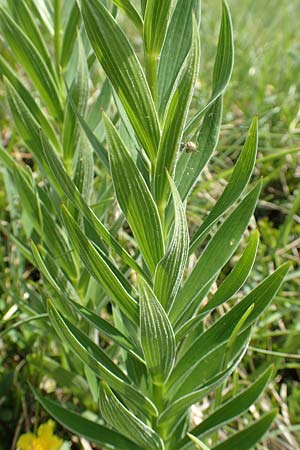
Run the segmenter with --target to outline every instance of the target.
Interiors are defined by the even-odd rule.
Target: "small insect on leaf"
[[[184,151],[189,154],[190,153],[194,153],[198,151],[198,146],[195,142],[191,141],[187,141],[189,142],[182,142],[180,147],[182,152],[183,151]]]

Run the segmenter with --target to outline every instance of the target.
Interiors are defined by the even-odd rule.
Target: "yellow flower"
[[[37,436],[32,433],[28,433],[21,435],[17,443],[17,450],[59,450],[64,442],[59,438],[53,434],[55,424],[51,419],[47,422],[39,426]]]

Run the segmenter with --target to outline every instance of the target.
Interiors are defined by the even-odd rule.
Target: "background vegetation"
[[[256,177],[264,176],[263,192],[256,213],[261,239],[259,254],[251,280],[254,284],[262,279],[281,263],[289,260],[294,264],[285,287],[259,323],[247,355],[239,369],[240,377],[254,377],[255,368],[272,361],[278,370],[277,377],[263,397],[262,406],[266,411],[277,405],[281,411],[264,445],[258,449],[298,449],[300,440],[300,332],[299,279],[300,193],[299,188],[300,166],[300,38],[298,1],[278,0],[267,2],[256,0],[239,2],[231,0],[230,5],[233,18],[235,34],[235,65],[231,84],[225,95],[225,106],[221,139],[216,154],[189,201],[188,208],[191,228],[199,223],[199,218],[209,210],[219,196],[243,144],[251,121],[256,113],[259,117],[259,157],[256,168]],[[37,427],[47,416],[33,399],[27,384],[28,377],[36,384],[41,384],[45,391],[50,393],[54,391],[66,401],[71,400],[71,394],[66,390],[60,391],[52,377],[41,378],[35,363],[42,354],[55,354],[56,350],[44,334],[39,333],[39,323],[23,324],[11,330],[10,326],[23,319],[22,312],[16,310],[16,296],[35,295],[35,285],[39,278],[39,273],[21,259],[15,247],[2,231],[0,251],[0,309],[2,317],[0,343],[0,449],[12,448],[19,433],[32,427],[32,420]],[[209,87],[219,23],[219,0],[203,0],[201,76],[198,87],[197,107],[206,103]],[[11,125],[10,117],[1,83],[0,88],[0,121],[3,146],[10,148],[16,158],[26,158],[27,163],[31,164],[31,155],[18,154],[18,142]],[[3,171],[0,196],[2,228],[15,227],[14,232],[18,233],[18,223],[6,225],[14,216],[14,206],[18,210],[13,188],[9,189],[9,180]],[[86,442],[76,442],[75,438],[58,429],[65,441],[73,441],[73,448],[89,449]],[[82,399],[78,393],[71,402],[87,402],[86,406],[93,410],[93,399]],[[195,408],[195,420],[202,415],[201,408]],[[9,56],[6,48],[0,42],[1,54]]]

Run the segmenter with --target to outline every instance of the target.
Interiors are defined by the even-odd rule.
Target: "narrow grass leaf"
[[[15,54],[18,60],[30,77],[35,86],[43,98],[53,116],[61,120],[63,116],[63,111],[57,85],[50,72],[46,64],[32,43],[21,29],[1,6],[0,11],[0,27],[5,38]]]
[[[192,45],[183,70],[181,79],[179,84],[172,94],[168,107],[164,121],[161,140],[160,141],[155,169],[153,187],[155,197],[161,216],[163,216],[170,192],[168,180],[166,176],[166,169],[173,178],[175,168],[176,160],[181,144],[183,130],[192,98],[199,69],[199,65],[200,51],[197,25],[194,19],[193,24],[193,30]]]
[[[168,377],[173,367],[175,360],[175,353],[176,349],[175,342],[175,336],[173,330],[166,313],[149,286],[145,282],[141,280],[139,285],[140,289],[140,318],[141,342],[146,363],[154,384],[163,384]]]
[[[201,243],[211,228],[216,222],[242,195],[245,189],[248,184],[254,169],[257,151],[258,139],[257,130],[258,122],[256,117],[252,122],[246,142],[229,181],[217,202],[191,240],[190,253],[192,253]]]
[[[119,204],[128,222],[139,245],[142,254],[151,272],[154,273],[157,264],[164,254],[164,245],[162,229],[157,208],[147,185],[142,175],[138,169],[115,128],[107,116],[103,116],[104,120],[106,133],[109,146],[109,155],[111,172],[116,194]]]
[[[233,34],[232,23],[229,9],[225,0],[222,1],[222,18],[220,30],[216,57],[214,67],[212,85],[212,92],[211,97],[207,105],[192,118],[185,131],[186,134],[191,134],[199,127],[199,123],[205,111],[215,102],[218,97],[222,95],[229,83],[232,72],[234,60],[234,51]]]
[[[262,438],[269,429],[277,414],[277,410],[274,410],[269,413],[264,415],[261,419],[257,421],[253,424],[242,431],[238,432],[220,444],[212,448],[212,450],[248,450],[252,449],[255,444],[262,439]]]
[[[174,214],[175,218],[174,223],[174,228],[171,232],[173,236],[165,255],[161,260],[156,268],[154,282],[154,291],[159,301],[167,312],[172,304],[178,292],[188,257],[189,239],[188,226],[185,213],[185,210],[174,182],[172,178],[167,173],[172,193],[174,209]]]
[[[110,425],[119,430],[119,432],[133,441],[143,448],[149,450],[163,450],[164,446],[159,435],[132,413],[120,402],[106,383],[101,382],[100,387],[100,397],[99,402],[100,410],[104,418]]]
[[[200,21],[200,0],[178,0],[170,21],[159,61],[158,76],[158,98],[160,115],[162,116],[165,110],[178,75],[192,44],[193,12],[198,22]]]
[[[125,375],[123,374],[121,378],[109,369],[105,364],[104,360],[99,360],[99,355],[95,358],[91,352],[85,347],[95,348],[94,346],[90,344],[86,337],[80,332],[74,328],[70,328],[70,323],[66,321],[56,309],[50,301],[48,301],[48,310],[49,316],[58,335],[84,363],[88,365],[98,377],[109,383],[115,390],[137,406],[138,409],[145,414],[151,414],[156,415],[156,409],[150,400],[144,397],[135,387],[124,380]],[[95,344],[91,341],[92,344]]]
[[[126,316],[136,323],[138,322],[138,307],[136,302],[123,286],[123,285],[107,263],[100,249],[96,250],[96,249],[89,240],[72,217],[68,211],[63,205],[62,209],[63,219],[70,238],[70,241],[79,255],[87,270],[100,284],[105,290],[111,298],[120,308]]]
[[[138,446],[120,434],[104,426],[91,421],[73,412],[66,408],[61,406],[56,402],[43,396],[39,391],[32,389],[36,398],[48,414],[64,427],[75,434],[81,436],[94,443],[101,446],[105,446],[117,450],[139,450],[139,446]]]
[[[273,371],[273,366],[270,366],[255,382],[221,406],[205,419],[199,425],[192,429],[193,436],[202,437],[209,435],[219,428],[238,417],[249,409],[260,396],[265,389],[269,382]],[[187,438],[184,438],[177,446],[182,450],[192,450],[193,446],[189,443]]]
[[[103,4],[98,0],[82,0],[82,14],[86,30],[90,41],[95,53],[122,103],[137,135],[149,157],[153,162],[156,156],[160,133],[158,119],[150,91],[148,86],[141,66],[129,42],[120,27]]]
[[[172,323],[178,320],[184,313],[185,321],[191,317],[197,308],[198,304],[199,292],[209,281],[215,278],[219,271],[231,257],[237,248],[250,220],[255,208],[261,187],[259,182],[234,210],[228,218],[224,222],[209,242],[177,297],[170,315]]]

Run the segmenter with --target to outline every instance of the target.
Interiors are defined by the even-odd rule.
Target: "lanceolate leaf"
[[[150,159],[154,161],[156,155],[160,133],[158,120],[151,94],[142,69],[140,64],[133,50],[126,37],[117,23],[103,4],[98,0],[82,0],[82,13],[85,26],[89,39],[96,55],[104,69],[110,81],[122,102],[128,116],[138,137],[145,149]]]
[[[246,142],[239,158],[235,166],[231,177],[225,189],[215,205],[192,239],[190,251],[191,253],[201,243],[213,225],[226,211],[234,202],[240,198],[250,179],[254,168],[256,158],[258,141],[257,132],[257,118],[255,118],[250,128]]]
[[[115,4],[122,10],[123,10],[128,17],[134,24],[141,35],[143,34],[143,20],[140,15],[139,13],[132,4],[130,0],[112,0],[114,4]]]
[[[91,274],[101,285],[106,291],[112,299],[130,319],[137,323],[138,321],[138,307],[135,301],[123,286],[123,285],[110,268],[100,250],[98,250],[92,245],[65,207],[63,207],[62,210],[64,222],[66,226],[72,244],[78,253],[86,268]]]
[[[80,13],[77,1],[75,1],[73,6],[70,12],[68,19],[63,36],[62,43],[61,55],[60,60],[63,70],[67,65],[69,61],[76,41],[77,31],[80,20]]]
[[[175,336],[173,330],[166,313],[151,289],[142,279],[140,282],[140,317],[141,341],[146,363],[153,380],[154,384],[163,384],[168,377],[175,361]]]
[[[151,272],[154,273],[157,264],[164,254],[164,246],[162,229],[158,212],[154,201],[145,181],[134,162],[115,128],[105,115],[104,120],[107,138],[109,145],[109,154],[112,177],[118,201],[138,243],[142,254]]]
[[[210,450],[204,443],[194,436],[192,434],[188,433],[187,434],[189,438],[192,442],[192,448],[195,448],[195,445],[198,450]]]
[[[189,240],[188,227],[185,214],[185,210],[182,203],[174,182],[172,178],[168,175],[168,177],[172,193],[173,199],[175,221],[174,222],[174,228],[170,232],[173,236],[165,255],[159,263],[156,269],[154,283],[154,291],[159,301],[167,312],[169,310],[178,291],[185,267],[188,255]]]
[[[170,315],[173,324],[184,312],[185,321],[191,317],[195,311],[198,305],[198,299],[199,293],[207,283],[214,278],[233,254],[237,248],[243,235],[255,208],[260,191],[261,185],[257,184],[244,199],[222,225],[217,232],[209,242],[177,297]]]
[[[74,328],[72,330],[69,325],[50,302],[48,302],[48,308],[49,316],[54,326],[57,333],[63,341],[65,341],[74,353],[86,364],[93,370],[98,377],[101,378],[110,384],[115,390],[126,398],[136,406],[143,413],[156,415],[156,409],[150,400],[149,400],[139,393],[135,387],[124,380],[125,374],[121,378],[117,375],[109,370],[104,361],[99,360],[99,354],[97,359],[93,356],[92,352],[87,349],[88,343],[87,338]],[[93,342],[89,347],[94,349]]]
[[[196,427],[191,432],[193,435],[201,438],[210,434],[215,430],[223,426],[248,410],[253,403],[257,400],[264,390],[269,382],[274,368],[271,366],[259,377],[257,381],[238,394],[233,398],[229,400],[221,406],[205,419]],[[178,445],[178,450],[192,450],[193,447],[186,437]]]
[[[192,23],[193,13],[195,14],[197,21],[200,21],[200,0],[178,0],[170,21],[159,61],[158,78],[158,91],[159,109],[161,116],[164,112],[176,80],[184,61],[191,47],[192,41]]]
[[[199,313],[204,315],[221,304],[225,303],[231,297],[241,288],[243,284],[246,280],[252,269],[255,259],[259,242],[259,234],[256,230],[251,237],[247,246],[243,254],[230,273],[221,284],[216,292],[209,301],[207,305],[200,309]]]
[[[218,142],[221,127],[223,99],[220,95],[206,112],[197,139],[197,151],[193,153],[189,153],[183,152],[178,161],[176,166],[175,181],[183,202],[192,190],[199,178],[203,169],[209,161],[215,149]]]
[[[166,169],[172,177],[173,176],[176,162],[176,157],[181,145],[182,135],[183,130],[193,93],[195,84],[197,78],[199,67],[199,60],[200,52],[197,25],[194,19],[193,24],[193,31],[192,46],[186,61],[186,65],[183,71],[181,80],[178,86],[175,90],[172,95],[164,121],[162,135],[157,156],[154,177],[154,191],[156,202],[162,216],[168,200],[169,188],[168,181],[166,175]]]
[[[76,74],[71,86],[69,93],[79,114],[84,117],[86,111],[88,96],[88,70],[85,52],[79,35],[77,36],[78,46],[78,57]],[[71,165],[71,161],[72,161],[77,148],[80,134],[80,127],[75,113],[69,101],[68,102],[65,112],[63,132],[63,146],[64,160]]]
[[[92,210],[86,203],[77,189],[75,185],[68,175],[61,162],[53,150],[53,149],[43,134],[41,134],[43,152],[41,158],[46,160],[44,163],[45,171],[57,191],[62,197],[66,196],[83,215],[90,224],[94,227],[96,231],[106,244],[114,250],[121,256],[124,262],[139,273],[143,274],[143,272],[139,266],[111,234],[97,217]]]
[[[48,120],[44,114],[42,110],[36,103],[34,99],[30,93],[27,89],[22,83],[19,79],[16,74],[7,63],[0,54],[0,74],[5,76],[23,101],[26,106],[34,118],[44,130],[46,134],[52,143],[59,152],[61,151],[61,147],[55,132],[51,124]]]
[[[88,321],[105,336],[113,341],[119,345],[141,362],[144,363],[141,357],[136,353],[136,349],[129,339],[116,328],[107,321],[95,314],[87,308],[77,303],[73,302],[72,301],[72,305],[77,312],[84,318]]]
[[[0,11],[0,26],[5,37],[19,61],[22,65],[28,74],[43,98],[54,117],[62,120],[62,108],[57,85],[47,67],[45,62],[31,42],[20,28],[6,12],[1,6]]]
[[[86,137],[93,148],[95,152],[106,169],[109,171],[109,167],[108,156],[107,151],[95,135],[87,123],[78,110],[73,100],[70,92],[67,86],[66,87],[68,96],[68,100],[74,112],[81,127],[84,132]]]
[[[275,418],[277,414],[277,410],[273,410],[273,411],[265,415],[259,420],[250,426],[239,432],[234,435],[212,449],[213,450],[248,450],[252,449],[255,444],[261,439],[268,430]]]
[[[176,365],[168,382],[170,386],[179,380],[187,377],[192,370],[195,370],[202,355],[210,351],[210,349],[229,339],[236,325],[252,304],[256,304],[245,322],[241,331],[242,332],[254,323],[269,304],[278,291],[289,269],[289,264],[284,264],[279,268],[252,291],[239,303],[223,316],[196,339],[192,345]]]
[[[233,350],[231,361],[224,369],[223,362],[224,352],[226,348],[226,343],[220,346],[216,346],[201,358],[201,363],[197,369],[197,373],[192,371],[191,374],[184,382],[180,390],[176,392],[172,391],[172,399],[167,407],[159,417],[158,421],[160,425],[168,423],[178,417],[192,405],[200,401],[210,392],[212,392],[230,376],[236,368],[245,353],[249,342],[250,330],[246,330],[239,338]]]
[[[164,446],[158,434],[145,424],[125,407],[117,398],[113,393],[108,385],[102,382],[100,385],[100,398],[99,403],[101,412],[105,420],[112,426],[120,431],[125,436],[136,443],[143,448],[149,450],[163,450]]]
[[[139,447],[131,441],[124,437],[120,434],[108,428],[91,421],[61,406],[56,402],[41,395],[39,391],[33,389],[34,394],[44,409],[60,424],[75,434],[81,436],[94,443],[101,446],[103,445],[116,450],[122,450],[126,448],[126,450],[139,450]]]
[[[186,134],[192,133],[198,128],[200,120],[207,108],[209,108],[224,91],[229,83],[232,73],[234,58],[234,54],[233,33],[230,12],[227,4],[225,0],[223,0],[222,15],[222,19],[216,56],[213,75],[212,90],[212,94],[210,99],[206,106],[194,116],[188,125],[185,131]]]
[[[146,54],[149,54],[157,57],[160,53],[164,40],[170,13],[172,0],[159,1],[161,0],[148,0],[145,13],[144,24],[144,38]]]
[[[26,35],[38,52],[49,70],[54,80],[57,82],[57,76],[53,66],[51,58],[45,42],[39,29],[34,20],[32,13],[27,5],[25,0],[10,0],[9,3],[11,9],[14,17],[17,23]]]

